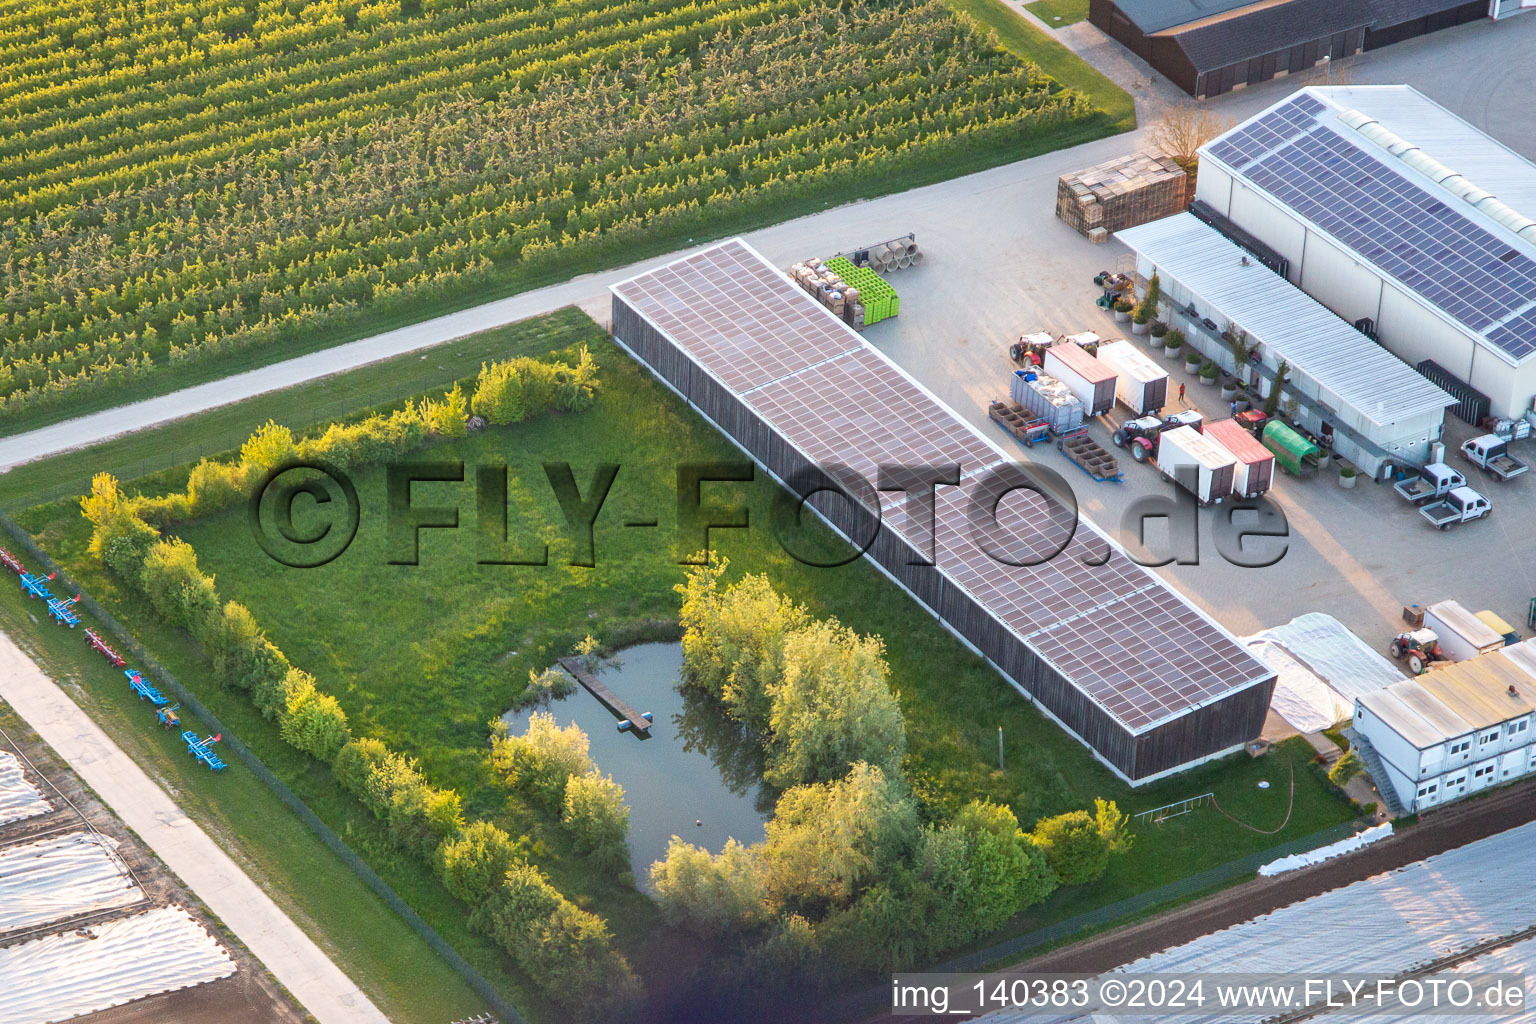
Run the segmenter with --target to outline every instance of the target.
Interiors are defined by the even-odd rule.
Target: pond
[[[717,854],[731,837],[747,845],[762,840],[776,795],[761,784],[762,758],[759,746],[742,736],[735,726],[705,698],[678,689],[682,652],[677,642],[637,645],[621,651],[617,664],[606,664],[596,675],[635,710],[653,713],[649,738],[617,730],[618,719],[584,688],[548,707],[561,727],[574,722],[589,736],[591,756],[599,768],[623,786],[629,806],[631,862],[637,884],[648,889],[649,865],[663,857],[672,834]],[[514,735],[523,733],[535,707],[508,713],[502,717]]]

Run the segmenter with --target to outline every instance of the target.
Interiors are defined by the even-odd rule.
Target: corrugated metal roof
[[[1453,600],[1445,600],[1428,606],[1427,612],[1433,615],[1447,626],[1453,629],[1469,642],[1481,649],[1502,641],[1502,637],[1473,613]]]
[[[1273,454],[1236,421],[1231,419],[1205,423],[1204,428],[1205,434],[1232,454],[1237,459],[1248,465],[1261,464],[1274,458]]]
[[[1469,722],[1480,728],[1485,728],[1529,714],[1536,709],[1521,690],[1526,674],[1517,666],[1495,652],[1433,671],[1418,680],[1424,689]]]
[[[1309,89],[1318,99],[1336,108],[1359,110],[1529,217],[1536,219],[1536,167],[1518,154],[1408,85],[1351,85]]]
[[[1416,684],[1407,683],[1359,696],[1357,701],[1386,725],[1416,748],[1425,749],[1439,744],[1448,738],[1448,732],[1429,722],[1395,692],[1400,686]],[[1463,729],[1454,735],[1462,735],[1472,730]]]
[[[1200,310],[1216,320],[1233,320],[1277,359],[1284,359],[1296,371],[1318,382],[1324,401],[1340,412],[1350,408],[1379,427],[1442,410],[1455,401],[1402,361],[1360,333],[1306,293],[1251,258],[1244,264],[1245,251],[1189,213],[1119,231],[1115,236],[1151,262],[1164,276],[1175,279],[1199,297]]]
[[[1251,7],[1158,32],[1160,36],[1172,37],[1198,72],[1212,71],[1245,60],[1288,49],[1292,46],[1370,25],[1375,18],[1374,10],[1363,4],[1339,3],[1335,0],[1284,0]]]
[[[1471,734],[1478,726],[1463,718],[1415,681],[1403,681],[1389,688],[1392,695],[1433,729],[1429,742],[1422,745],[1430,746]]]
[[[1536,637],[1517,644],[1504,647],[1499,653],[1526,672],[1536,682]]]
[[[1181,25],[1251,5],[1257,0],[1115,0],[1116,7],[1144,33],[1151,33],[1174,26]]]

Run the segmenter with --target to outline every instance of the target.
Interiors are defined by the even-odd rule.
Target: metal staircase
[[[1401,803],[1392,784],[1380,757],[1368,739],[1360,735],[1354,729],[1347,729],[1344,733],[1358,753],[1373,781],[1386,809],[1393,818],[1401,817],[1408,813]]]

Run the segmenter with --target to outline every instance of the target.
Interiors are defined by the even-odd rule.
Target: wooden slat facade
[[[881,519],[877,535],[864,555],[883,568],[921,603],[1132,784],[1198,761],[1251,740],[1260,731],[1276,683],[1273,676],[1140,734],[1131,732],[1036,653],[1025,641],[934,566],[918,564],[927,558],[897,531],[889,519]],[[615,337],[782,482],[794,479],[824,481],[828,476],[710,375],[615,294],[612,313]],[[839,496],[822,495],[807,502],[856,545],[867,538],[876,513]]]

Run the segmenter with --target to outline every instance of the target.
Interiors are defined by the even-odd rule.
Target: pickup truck
[[[1420,508],[1420,515],[1441,531],[1449,530],[1450,526],[1486,517],[1492,510],[1491,504],[1486,497],[1468,487],[1457,487],[1439,500]]]
[[[1462,456],[1502,482],[1527,471],[1528,464],[1508,454],[1508,442],[1496,435],[1491,433],[1473,438],[1463,443],[1460,449]]]
[[[1467,486],[1467,481],[1464,475],[1443,463],[1433,463],[1424,467],[1418,476],[1399,481],[1394,486],[1394,490],[1404,499],[1415,505],[1432,498],[1440,498],[1457,488]]]

